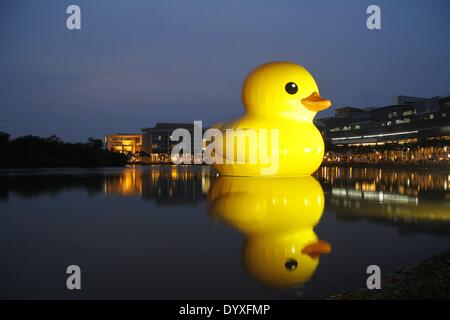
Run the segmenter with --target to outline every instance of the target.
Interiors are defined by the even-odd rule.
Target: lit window
[[[389,116],[387,117],[392,118],[397,116],[397,112],[392,112],[387,115]]]
[[[396,124],[399,124],[410,123],[410,118],[405,118],[403,119],[398,119],[396,120]]]

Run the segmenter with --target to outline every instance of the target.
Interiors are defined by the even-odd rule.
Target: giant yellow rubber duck
[[[238,177],[219,177],[210,188],[208,195],[208,206],[210,215],[215,219],[224,222],[244,234],[246,238],[242,254],[245,268],[251,276],[266,286],[277,288],[297,288],[310,279],[318,266],[320,254],[329,253],[332,245],[319,239],[313,229],[320,219],[324,208],[324,196],[322,188],[315,178],[310,176],[300,178]]]
[[[220,123],[214,126],[222,132],[221,148],[217,151],[216,157],[224,161],[217,161],[213,166],[220,174],[234,176],[304,176],[312,174],[321,164],[324,154],[324,143],[321,134],[312,122],[316,113],[331,106],[331,101],[320,97],[318,87],[312,75],[303,67],[291,62],[272,62],[260,66],[250,72],[243,84],[241,92],[245,113],[241,118],[225,123]],[[227,129],[236,132],[234,136],[225,137]],[[238,159],[237,155],[239,150],[245,150],[245,155]],[[238,140],[245,141],[245,146],[240,149]],[[234,145],[227,144],[227,139],[230,143],[233,138]]]

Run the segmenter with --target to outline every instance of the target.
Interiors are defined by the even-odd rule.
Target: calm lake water
[[[332,294],[365,286],[367,265],[380,265],[383,275],[448,249],[450,244],[450,172],[416,172],[387,169],[350,169],[323,167],[313,177],[278,179],[216,177],[208,167],[170,166],[137,166],[124,168],[16,170],[0,171],[0,298],[197,298],[218,299],[263,298],[304,299],[326,297]],[[82,291],[69,291],[66,287],[66,267],[73,264],[79,265],[82,273]]]

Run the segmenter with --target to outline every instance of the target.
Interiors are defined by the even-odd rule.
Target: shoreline
[[[318,170],[323,167],[350,168],[355,168],[362,169],[366,168],[375,169],[386,169],[405,170],[428,171],[439,171],[443,172],[447,171],[450,172],[450,165],[446,164],[418,164],[414,165],[386,164],[383,163],[377,164],[349,163],[322,163]],[[211,166],[206,164],[182,164],[178,165],[170,163],[128,163],[121,165],[114,165],[100,166],[96,165],[88,166],[33,166],[7,167],[0,167],[0,171],[36,169],[36,170],[43,169],[94,169],[111,167],[112,168],[124,168],[128,166]]]
[[[362,163],[322,163],[320,167],[329,167],[352,168],[360,168],[383,169],[389,169],[408,170],[431,171],[429,170],[436,171],[450,171],[450,164],[404,164],[406,165],[398,164],[390,164],[382,163],[376,164],[366,163],[368,164]]]
[[[426,260],[422,260],[415,264],[401,269],[393,273],[387,275],[381,279],[381,290],[370,290],[365,288],[339,293],[326,298],[326,300],[425,300],[450,300],[450,250],[436,255]]]

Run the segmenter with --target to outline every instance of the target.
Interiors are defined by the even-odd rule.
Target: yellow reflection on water
[[[324,188],[328,207],[339,219],[368,219],[416,227],[421,223],[448,223],[450,219],[450,190],[448,190],[450,175],[445,172],[438,172],[408,171],[388,169],[322,167],[316,173]],[[140,196],[144,199],[153,199],[160,205],[164,204],[197,203],[203,200],[215,179],[214,173],[208,167],[172,166],[157,166],[145,167],[133,166],[124,169],[116,174],[102,176],[105,194],[111,194],[127,196]],[[294,179],[269,179],[259,178],[253,182],[251,178],[241,178],[232,183],[230,179],[221,177],[217,183],[215,189],[222,185],[231,185],[234,189],[226,191],[235,199],[243,196],[246,201],[238,201],[240,204],[235,213],[241,217],[254,211],[266,214],[270,211],[280,212],[285,207],[300,206],[302,190],[296,190],[298,197],[292,194],[291,189],[299,189]],[[311,186],[317,184],[316,179],[313,183],[302,177],[303,184]],[[303,199],[303,206],[311,206],[310,199]],[[222,189],[232,187],[221,187],[220,192],[225,193]],[[272,222],[273,229],[278,221]],[[258,190],[256,195],[253,189]]]
[[[124,196],[131,196],[139,195],[151,197],[160,197],[164,196],[168,199],[174,199],[183,198],[187,201],[191,196],[194,200],[200,198],[208,192],[210,186],[211,172],[207,167],[195,170],[188,166],[174,166],[128,167],[117,175],[109,175],[104,177],[103,188],[105,194],[114,194]]]
[[[233,227],[246,236],[243,252],[244,265],[249,274],[260,282],[270,287],[285,288],[291,288],[298,287],[310,279],[318,266],[320,254],[330,252],[331,246],[327,242],[319,240],[313,229],[320,219],[324,209],[324,195],[321,185],[314,177],[294,178],[269,178],[221,177],[212,184],[208,197],[208,204],[209,212],[212,217]]]
[[[110,177],[106,177],[104,181],[104,188],[105,194],[135,195],[140,195],[142,192],[142,183],[141,174],[136,172],[134,168],[123,171],[123,173],[116,178]]]

